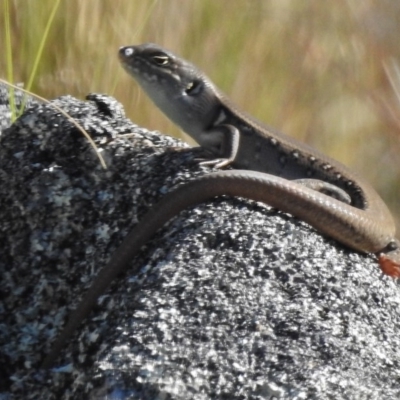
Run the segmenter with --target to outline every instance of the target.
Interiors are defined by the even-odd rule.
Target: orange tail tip
[[[382,253],[383,254],[380,254],[378,258],[380,267],[383,273],[390,276],[394,278],[399,278],[400,276],[400,264],[394,261],[393,260]]]

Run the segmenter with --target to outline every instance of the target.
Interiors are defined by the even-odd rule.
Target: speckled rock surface
[[[0,399],[345,399],[400,399],[400,299],[398,287],[392,279],[382,275],[373,258],[355,253],[320,235],[301,221],[258,204],[238,199],[217,199],[191,210],[186,210],[160,231],[132,262],[132,266],[99,301],[99,305],[70,342],[53,371],[39,371],[40,361],[97,272],[107,261],[129,230],[155,201],[177,184],[209,170],[194,163],[194,153],[177,140],[142,129],[125,119],[122,107],[109,97],[97,95],[84,102],[65,96],[55,102],[78,120],[94,139],[108,165],[107,171],[102,169],[92,148],[72,124],[47,105],[34,105],[9,129],[4,130],[0,139],[0,275]]]
[[[14,89],[16,90],[11,89],[7,86],[1,83],[0,84],[0,133],[4,129],[10,126],[13,114],[13,108],[10,104],[10,95],[13,94],[14,104],[14,113],[19,114],[23,107],[29,107],[39,103],[33,97],[26,95],[20,90]],[[19,87],[24,87],[20,83]]]

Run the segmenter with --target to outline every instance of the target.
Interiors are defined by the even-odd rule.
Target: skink
[[[237,109],[213,83],[197,67],[155,44],[122,47],[119,51],[119,57],[123,66],[136,80],[158,107],[173,121],[197,141],[209,156],[209,160],[202,162],[219,168],[230,165],[239,170],[219,171],[195,179],[173,190],[154,206],[128,235],[107,264],[100,272],[76,309],[71,314],[67,324],[42,363],[42,368],[48,368],[53,364],[69,338],[94,307],[98,298],[116,277],[128,267],[133,258],[158,229],[184,209],[220,195],[237,196],[263,202],[299,217],[323,233],[358,251],[377,253],[382,272],[394,277],[400,277],[400,242],[395,237],[395,225],[389,210],[371,186],[360,177],[343,165],[312,148],[261,123]]]

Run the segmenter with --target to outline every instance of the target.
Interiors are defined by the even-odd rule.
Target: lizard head
[[[142,45],[122,47],[119,50],[119,58],[124,69],[133,77],[152,100],[169,118],[195,139],[212,124],[217,110],[217,102],[216,89],[211,82],[197,67],[167,50],[155,44],[142,44]]]

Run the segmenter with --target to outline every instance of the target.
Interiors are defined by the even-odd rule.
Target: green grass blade
[[[46,41],[48,37],[51,26],[54,20],[55,15],[58,8],[61,0],[56,0],[54,4],[52,11],[46,25],[44,33],[41,39],[37,53],[34,61],[32,70],[30,74],[26,88],[27,91],[30,91],[33,83],[34,78],[35,78],[39,63],[41,59]],[[26,96],[24,96],[20,109],[18,116],[22,114],[24,110],[26,101]]]
[[[33,65],[33,66],[26,88],[28,91],[31,89],[34,78],[35,78],[39,63],[41,59],[46,41],[48,37],[51,26],[54,20],[55,15],[58,8],[61,0],[56,0],[54,4],[52,11],[46,25],[45,30],[40,42],[38,51],[35,58]]]

